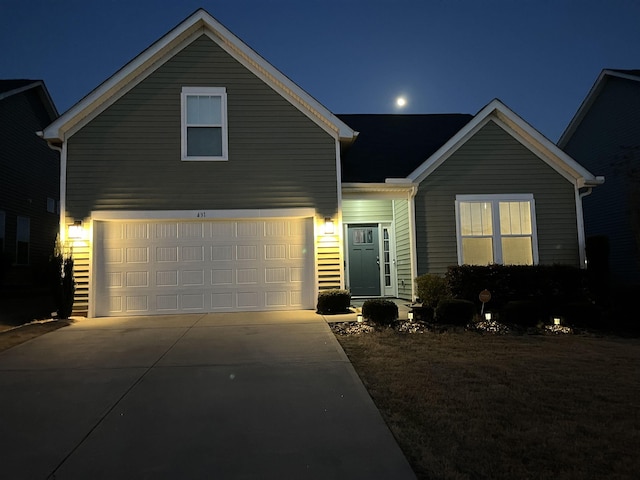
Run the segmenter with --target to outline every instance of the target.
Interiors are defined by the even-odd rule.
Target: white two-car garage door
[[[96,316],[145,315],[179,313],[278,310],[313,308],[314,273],[313,232],[312,220],[301,218],[201,221],[98,221],[94,223],[94,303]]]

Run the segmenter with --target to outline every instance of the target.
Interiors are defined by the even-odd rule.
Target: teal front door
[[[364,296],[371,297],[380,296],[380,264],[379,253],[378,224],[373,225],[350,225],[347,227],[348,243],[348,261],[349,285],[352,296]]]

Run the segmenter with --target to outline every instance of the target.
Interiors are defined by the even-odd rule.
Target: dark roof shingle
[[[1,80],[0,78],[0,94],[24,87],[39,81],[40,80],[18,79],[11,79]]]
[[[342,182],[384,182],[386,178],[405,178],[443,145],[474,117],[469,114],[341,114],[336,116],[359,133],[355,142],[342,153]]]

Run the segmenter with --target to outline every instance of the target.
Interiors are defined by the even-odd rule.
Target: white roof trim
[[[412,197],[416,192],[419,184],[413,183],[343,183],[341,187],[341,191],[344,199],[350,199],[355,198],[359,199],[370,198],[390,198],[402,199]]]
[[[557,143],[560,148],[564,148],[587,113],[597,98],[604,87],[607,77],[615,77],[635,81],[640,81],[640,76],[619,72],[613,70],[603,69],[599,75],[594,84],[582,102],[574,116],[561,136]]]
[[[231,55],[257,75],[316,123],[338,138],[349,140],[354,138],[355,132],[312,97],[265,60],[222,25],[203,9],[199,9],[123,67],[72,107],[44,130],[44,139],[63,141],[75,132],[172,57],[174,53],[202,34],[206,35],[217,43]]]
[[[569,180],[575,183],[578,187],[599,185],[605,181],[600,177],[596,177],[570,157],[516,114],[499,100],[495,99],[477,113],[472,120],[413,172],[407,178],[413,182],[420,183],[483,127],[490,121],[495,122],[540,158]]]

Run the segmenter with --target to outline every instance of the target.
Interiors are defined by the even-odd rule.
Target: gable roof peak
[[[213,17],[203,7],[198,9],[129,62],[78,102],[44,130],[44,138],[55,143],[62,142],[99,114],[165,63],[175,52],[203,34],[207,35],[230,55],[270,86],[284,98],[324,129],[344,141],[352,141],[355,136],[355,132],[333,115],[330,111],[269,63]]]

